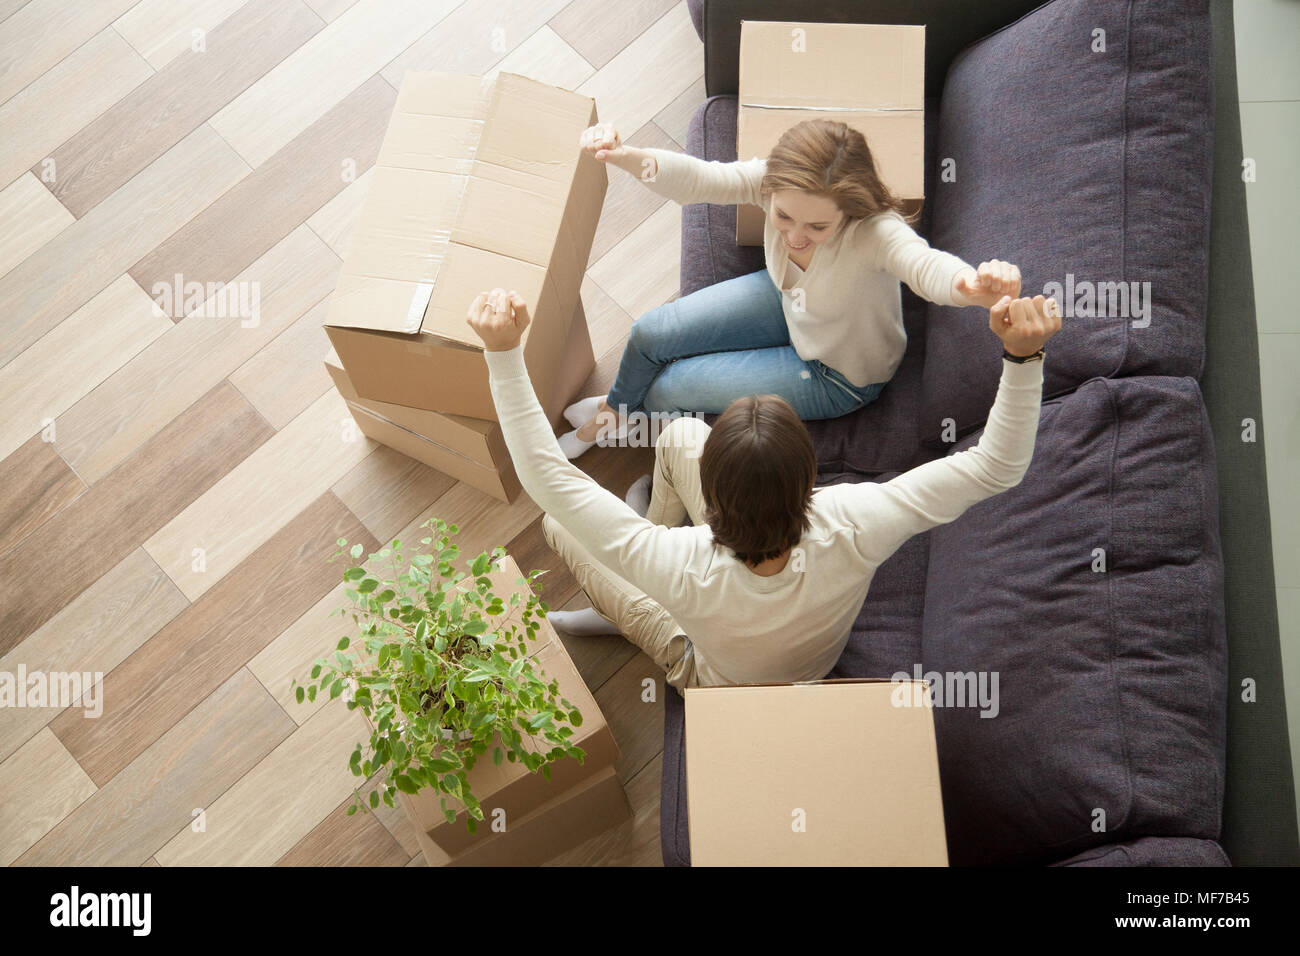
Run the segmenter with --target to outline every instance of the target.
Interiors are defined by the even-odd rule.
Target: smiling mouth
[[[795,245],[787,239],[786,244],[791,248],[797,250],[801,250],[806,248],[812,243],[808,242],[801,245]]]

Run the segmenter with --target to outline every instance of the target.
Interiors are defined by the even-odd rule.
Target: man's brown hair
[[[715,542],[732,550],[738,559],[752,565],[776,557],[797,543],[810,527],[808,512],[818,467],[811,438],[801,419],[784,399],[774,394],[742,397],[732,402],[715,422],[704,445],[699,464],[706,518]]]
[[[846,221],[865,218],[889,211],[897,212],[910,222],[919,218],[919,211],[906,216],[904,202],[889,190],[880,177],[870,149],[862,133],[842,122],[812,118],[796,124],[784,133],[770,152],[760,190],[764,198],[781,189],[799,190],[832,199],[844,214]]]

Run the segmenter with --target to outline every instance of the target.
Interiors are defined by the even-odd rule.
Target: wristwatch
[[[1036,352],[1026,356],[1015,356],[1004,349],[1003,358],[1017,364],[1023,364],[1036,361],[1043,361],[1045,356],[1045,351],[1042,347]]]

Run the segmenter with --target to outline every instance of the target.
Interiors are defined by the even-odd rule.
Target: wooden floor
[[[220,865],[424,864],[402,813],[344,816],[353,784],[346,757],[366,731],[341,700],[315,707],[293,703],[288,683],[338,639],[339,567],[326,562],[340,536],[374,545],[436,516],[461,525],[465,552],[505,545],[524,568],[547,568],[542,594],[552,607],[585,606],[585,598],[541,538],[539,509],[524,495],[509,507],[368,440],[340,441],[346,410],[320,364],[329,347],[321,325],[393,101],[405,70],[514,71],[594,96],[599,113],[634,144],[682,149],[688,120],[703,98],[703,48],[679,0],[0,0],[0,634],[0,670],[102,672],[103,716],[86,720],[80,707],[0,709],[0,864]],[[680,210],[614,169],[582,296],[599,365],[584,395],[609,387],[632,319],[678,294]],[[657,865],[663,704],[642,702],[642,678],[663,674],[621,637],[567,640],[623,751],[618,767],[636,819],[571,851],[556,862]],[[259,325],[195,314],[162,315],[148,291],[179,274],[187,281],[259,283]],[[593,449],[578,464],[618,494],[650,467],[648,450]],[[205,832],[190,832],[196,810],[204,810]]]

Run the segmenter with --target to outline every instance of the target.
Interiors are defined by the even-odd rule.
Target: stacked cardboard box
[[[738,86],[739,93],[737,158],[766,157],[786,130],[804,120],[820,118],[843,122],[865,134],[882,182],[907,203],[909,213],[919,208],[924,195],[924,26],[758,21],[742,21]],[[737,208],[737,242],[742,245],[763,245],[764,214],[760,206],[742,205]]]
[[[478,293],[498,286],[517,290],[529,304],[532,321],[522,340],[525,361],[541,403],[554,425],[595,366],[579,292],[608,180],[603,164],[579,151],[579,135],[598,118],[591,98],[506,72],[493,79],[453,73],[407,73],[325,321],[336,354],[330,372],[363,432],[508,502],[519,490],[499,435],[481,343],[466,321],[467,308]]]
[[[831,680],[794,684],[760,684],[686,689],[685,699],[687,790],[692,865],[800,865],[947,866],[947,850],[931,696],[926,681]]]
[[[518,762],[493,763],[490,748],[467,776],[472,791],[480,802],[485,817],[473,834],[468,831],[463,808],[454,822],[447,821],[437,796],[430,790],[397,795],[430,865],[538,865],[594,835],[631,818],[630,806],[613,766],[619,755],[617,744],[598,706],[553,628],[542,618],[530,655],[533,662],[547,677],[559,683],[559,694],[581,712],[582,722],[569,740],[587,753],[582,763],[569,757],[550,764],[550,778],[529,771]],[[507,596],[513,592],[526,596],[527,589],[516,582],[523,576],[517,564],[507,555],[488,575],[492,580],[494,593],[506,599],[508,610],[494,626],[507,630],[512,622],[523,632],[521,617],[523,602],[509,609]],[[549,749],[552,745],[537,737],[536,749]]]

